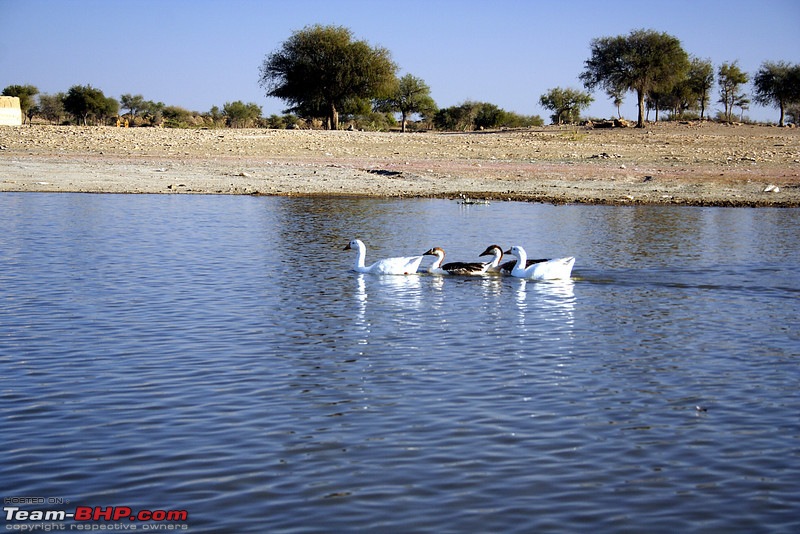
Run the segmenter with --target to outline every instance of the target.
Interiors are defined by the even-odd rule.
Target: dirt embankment
[[[596,129],[547,127],[539,129],[465,133],[392,133],[290,130],[182,130],[100,127],[0,127],[0,191],[42,191],[75,192],[386,196],[391,197],[454,197],[462,195],[477,199],[510,199],[548,202],[671,204],[800,207],[800,130],[759,126],[661,123],[642,129]]]

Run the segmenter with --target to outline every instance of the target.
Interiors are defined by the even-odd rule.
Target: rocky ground
[[[0,191],[310,195],[346,195],[404,197],[455,197],[462,195],[475,199],[507,199],[556,202],[800,207],[800,130],[791,128],[703,123],[687,124],[658,123],[644,128],[589,129],[581,127],[546,127],[535,129],[465,133],[393,133],[291,130],[182,130],[145,128],[24,126],[0,128]]]

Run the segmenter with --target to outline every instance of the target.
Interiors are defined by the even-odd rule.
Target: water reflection
[[[356,326],[363,329],[367,335],[369,331],[371,314],[379,314],[388,313],[397,315],[419,311],[422,307],[421,276],[417,275],[402,276],[396,275],[376,275],[360,273],[351,273],[354,279],[355,289],[354,295],[355,305]]]
[[[354,324],[355,328],[358,333],[358,338],[357,343],[360,345],[366,345],[370,336],[370,325],[366,318],[367,304],[367,298],[365,274],[358,273],[355,277],[356,285],[356,290],[354,294],[356,302],[356,319]],[[359,356],[364,355],[360,351]]]
[[[575,283],[571,280],[537,281],[524,279],[520,279],[516,282],[515,301],[518,312],[518,324],[523,327],[530,322],[532,316],[537,323],[555,321],[570,327],[574,324],[575,299],[574,290]]]
[[[563,311],[570,312],[574,310],[575,300],[575,296],[574,292],[575,284],[574,280],[559,280],[536,282],[537,281],[522,280],[530,287],[531,291],[538,295],[540,301],[546,305],[556,307]]]
[[[375,292],[373,296],[373,300],[377,298],[389,305],[393,305],[398,307],[398,309],[417,310],[421,307],[422,302],[422,298],[420,290],[421,286],[421,275],[403,275],[373,276],[367,279],[366,287]],[[360,275],[363,277],[369,275]]]

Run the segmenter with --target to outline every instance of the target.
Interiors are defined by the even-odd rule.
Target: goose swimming
[[[507,261],[501,264],[500,263],[504,254],[502,248],[497,245],[490,245],[480,256],[494,255],[494,259],[490,262],[490,266],[487,272],[494,272],[501,273],[505,275],[510,275],[512,270],[516,264],[516,260]],[[526,267],[529,267],[534,264],[549,261],[546,259],[526,259]]]
[[[357,255],[353,266],[353,270],[361,273],[384,274],[406,275],[416,273],[419,266],[424,256],[394,257],[382,259],[375,262],[368,266],[365,265],[366,248],[363,242],[358,239],[352,239],[343,250],[357,250]]]
[[[434,247],[425,252],[424,255],[432,255],[438,257],[428,269],[429,274],[452,275],[480,275],[485,274],[487,270],[490,266],[492,262],[475,262],[471,263],[463,262],[452,262],[442,265],[445,255],[444,249],[438,247]]]
[[[575,260],[574,256],[535,262],[533,265],[527,266],[527,254],[523,247],[519,246],[514,246],[504,254],[510,254],[515,256],[517,260],[509,275],[516,277],[540,280],[569,279]]]
[[[499,264],[503,256],[503,252],[502,248],[497,245],[491,245],[485,249],[479,256],[486,256],[493,255],[494,257],[489,263],[489,267],[487,268],[487,272],[500,272]]]

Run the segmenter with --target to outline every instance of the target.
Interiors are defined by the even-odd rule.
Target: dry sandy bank
[[[338,131],[129,129],[109,127],[0,127],[0,191],[305,195],[337,195],[405,197],[454,197],[460,194],[479,199],[511,199],[549,202],[679,204],[733,206],[800,206],[800,130],[758,126],[662,123],[643,129],[596,129],[547,127],[539,129],[492,132],[410,134]]]

